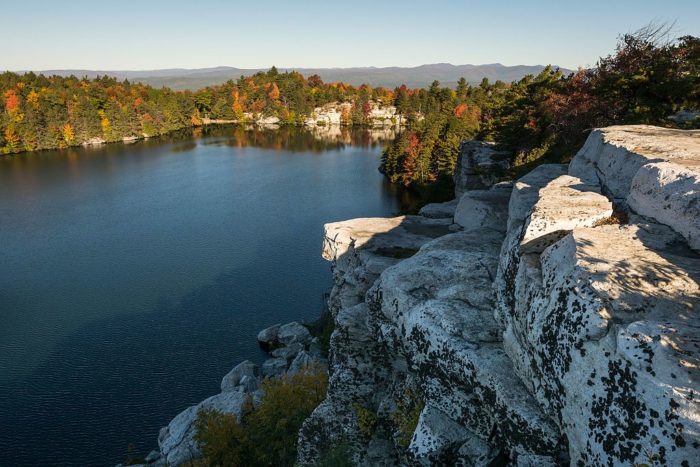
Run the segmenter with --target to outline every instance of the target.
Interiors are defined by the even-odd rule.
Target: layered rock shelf
[[[496,183],[503,158],[491,146],[479,142],[465,143],[455,176],[457,200],[423,208],[421,215],[384,219],[358,219],[326,225],[323,254],[332,264],[334,284],[329,303],[337,327],[331,338],[330,381],[327,398],[304,424],[299,437],[299,463],[313,466],[331,445],[348,444],[353,461],[359,465],[619,465],[700,465],[700,410],[697,393],[700,388],[700,262],[698,236],[700,184],[700,133],[643,126],[627,126],[595,130],[570,165],[542,165],[514,183]]]

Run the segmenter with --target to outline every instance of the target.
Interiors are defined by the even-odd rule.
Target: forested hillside
[[[599,60],[596,67],[565,75],[549,66],[536,76],[531,75],[512,83],[483,81],[479,86],[469,86],[463,81],[453,90],[442,88],[436,83],[429,89],[425,120],[411,126],[384,152],[381,169],[391,180],[406,185],[431,183],[441,178],[451,178],[461,139],[476,139],[496,141],[502,149],[511,154],[513,166],[519,171],[538,163],[568,161],[585,140],[590,129],[609,125],[638,123],[668,126],[675,124],[668,117],[681,110],[700,111],[700,38],[688,36],[675,40],[667,40],[667,27],[651,25],[633,34],[622,36],[616,52]],[[412,95],[410,90],[398,89],[396,99],[401,110],[403,97]],[[700,127],[700,118],[680,124],[684,127]]]
[[[365,124],[370,100],[385,104],[394,103],[394,93],[390,90],[365,86],[355,87],[341,83],[325,83],[317,76],[304,77],[296,72],[280,73],[273,67],[269,71],[194,92],[177,91],[103,77],[92,79],[28,74],[2,73],[0,79],[0,153],[9,153],[78,145],[88,142],[111,142],[125,139],[156,136],[181,128],[201,125],[204,118],[243,121],[260,116],[277,116],[286,124],[299,124],[317,106],[336,101],[348,101],[353,103],[346,124]],[[417,98],[426,98],[426,93],[422,91],[416,94]],[[415,100],[414,105],[420,107],[421,103]]]

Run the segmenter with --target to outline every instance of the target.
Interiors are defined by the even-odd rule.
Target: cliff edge
[[[423,215],[386,219],[359,219],[326,225],[323,256],[332,262],[334,286],[328,303],[337,326],[331,338],[328,397],[306,421],[299,435],[299,460],[302,465],[316,464],[333,446],[346,445],[354,462],[361,465],[637,465],[698,465],[700,461],[700,407],[696,399],[700,384],[700,285],[700,133],[643,126],[620,126],[594,130],[570,165],[542,165],[514,183],[495,183],[478,168],[500,164],[498,153],[486,144],[465,144],[457,171],[457,201],[423,208]]]

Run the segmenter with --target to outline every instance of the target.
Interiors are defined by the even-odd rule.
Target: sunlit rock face
[[[693,249],[700,250],[700,150],[700,130],[689,131],[668,129],[643,125],[617,126],[594,130],[584,146],[571,163],[569,174],[600,184],[605,193],[618,202],[629,206],[632,211],[670,227],[684,237]]]
[[[350,122],[354,106],[352,102],[333,102],[314,109],[309,116],[304,122],[305,126],[313,128],[318,127],[331,127],[345,125]],[[377,102],[369,101],[367,109],[362,109],[365,113],[364,117],[368,125],[372,127],[399,127],[405,125],[407,121],[406,116],[400,114],[394,106],[383,105]]]
[[[302,465],[314,464],[332,445],[347,445],[354,461],[363,465],[487,465],[491,462],[516,465],[700,465],[699,353],[700,349],[700,257],[697,252],[698,167],[700,163],[699,133],[635,126],[596,129],[570,165],[543,165],[511,184],[499,182],[487,189],[469,190],[477,182],[484,186],[494,183],[479,171],[463,171],[494,148],[475,147],[459,178],[463,191],[455,202],[427,207],[421,215],[387,219],[359,219],[326,225],[323,256],[333,264],[334,284],[329,303],[337,326],[331,340],[330,383],[327,399],[304,424],[299,437],[299,460]]]

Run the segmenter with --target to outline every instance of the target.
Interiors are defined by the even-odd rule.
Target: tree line
[[[536,76],[530,75],[512,83],[482,81],[478,86],[471,86],[461,80],[456,89],[442,88],[436,80],[427,91],[427,99],[422,100],[425,119],[415,122],[383,152],[381,170],[393,182],[405,185],[426,185],[442,180],[450,180],[457,160],[460,142],[467,139],[494,141],[509,154],[516,173],[543,162],[567,162],[581,146],[591,129],[616,124],[647,124],[671,126],[670,115],[682,110],[700,111],[700,38],[688,36],[673,40],[668,39],[670,27],[663,25],[650,25],[636,32],[622,36],[615,52],[600,59],[595,67],[564,76],[558,69],[549,66]],[[415,109],[413,102],[415,91],[399,88],[396,92],[396,105],[400,108]],[[700,118],[684,126],[700,128]]]
[[[363,85],[356,87],[341,83],[325,83],[316,74],[307,78],[296,72],[279,73],[274,66],[269,71],[195,91],[174,91],[165,87],[158,89],[142,84],[105,76],[92,79],[6,72],[0,75],[0,154],[75,146],[91,141],[113,142],[131,138],[158,136],[178,129],[202,125],[205,119],[241,121],[259,116],[275,116],[288,124],[301,124],[314,108],[332,102],[353,102],[352,106],[345,118],[346,124],[365,124],[370,108],[370,101],[389,106],[394,100],[393,90]]]

